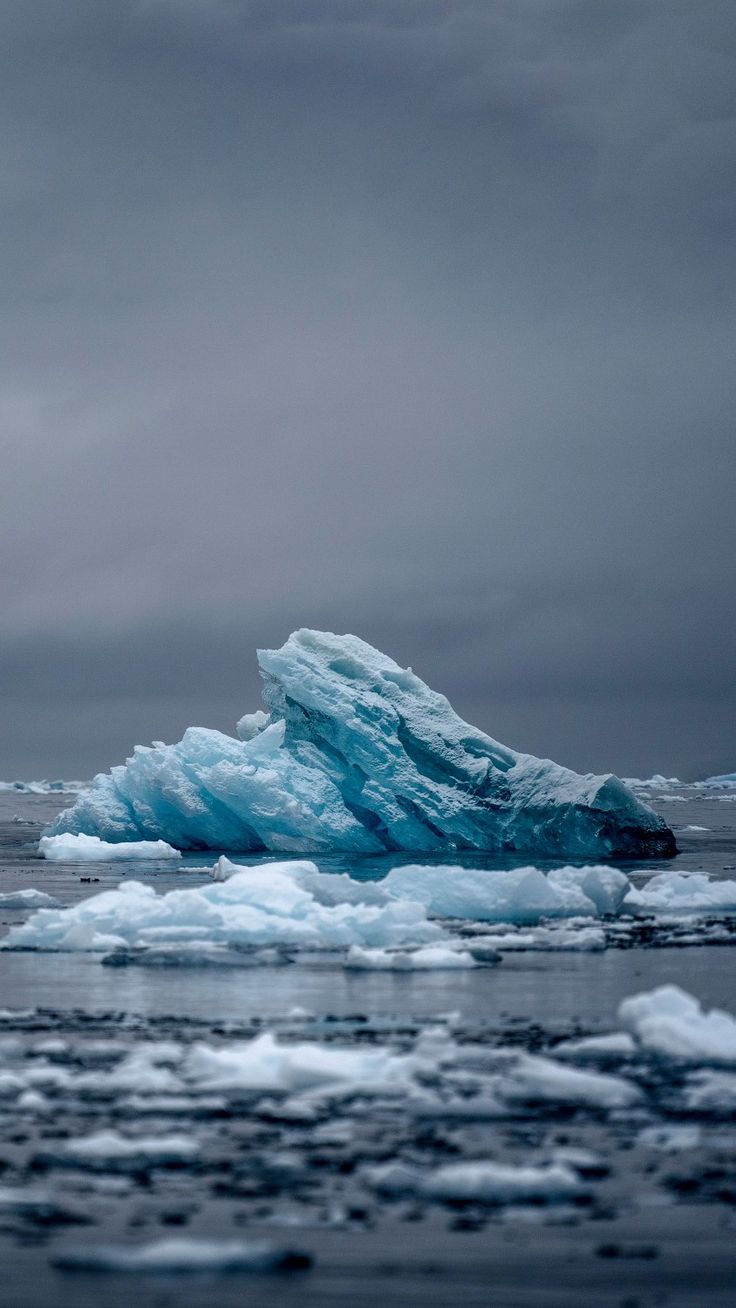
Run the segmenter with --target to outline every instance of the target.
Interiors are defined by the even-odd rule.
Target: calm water
[[[274,1120],[255,1104],[202,1121],[161,1112],[145,1124],[151,1131],[202,1133],[204,1154],[196,1169],[128,1175],[101,1198],[68,1172],[42,1160],[66,1139],[102,1129],[142,1129],[123,1100],[60,1099],[51,1118],[19,1114],[10,1101],[0,1104],[0,1187],[42,1184],[89,1219],[83,1227],[0,1214],[0,1238],[7,1305],[126,1303],[133,1292],[143,1305],[268,1304],[409,1304],[580,1305],[732,1304],[735,1266],[736,1121],[701,1122],[699,1145],[683,1153],[641,1151],[637,1135],[648,1121],[683,1121],[677,1085],[660,1090],[653,1109],[627,1122],[539,1107],[514,1122],[418,1125],[390,1105],[360,1112],[338,1103],[317,1126]],[[437,1017],[451,1013],[456,1038],[536,1050],[561,1036],[614,1030],[620,998],[674,980],[705,1002],[736,1011],[736,970],[730,946],[695,947],[611,949],[601,953],[509,953],[498,967],[458,973],[359,974],[328,964],[235,970],[106,968],[93,956],[0,952],[0,1006],[6,1011],[0,1039],[16,1040],[25,1058],[49,1060],[76,1075],[109,1042],[247,1038],[266,1024],[289,1038],[333,1038],[353,1044],[389,1041],[404,1049]],[[606,1165],[588,1205],[574,1210],[465,1213],[368,1197],[355,1180],[358,1138],[366,1158],[407,1158],[424,1163],[479,1157],[503,1158],[518,1164],[565,1145],[592,1150]],[[71,1244],[109,1240],[139,1242],[171,1233],[284,1239],[315,1257],[313,1270],[288,1276],[136,1277],[63,1272],[52,1267],[54,1255]],[[31,886],[48,891],[66,905],[130,876],[164,889],[196,882],[185,868],[212,860],[198,854],[179,865],[57,865],[35,858],[37,835],[67,797],[0,793],[0,893]],[[677,833],[681,854],[655,869],[677,868],[736,878],[736,802],[679,787],[652,801]],[[320,866],[375,879],[402,859],[320,860]],[[0,933],[25,917],[24,912],[0,910]],[[493,869],[510,863],[470,856],[465,865]],[[654,868],[628,865],[633,880],[644,881]],[[37,1053],[38,1041],[56,1040],[58,1053]],[[289,1016],[298,1004],[310,1017]],[[330,1143],[328,1123],[340,1128]]]

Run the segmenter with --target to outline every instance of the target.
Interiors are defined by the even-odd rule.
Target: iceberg
[[[112,843],[162,839],[180,849],[219,849],[302,853],[470,850],[531,852],[578,857],[668,857],[676,852],[674,837],[666,823],[615,776],[579,775],[557,764],[513,751],[460,719],[444,696],[357,637],[301,629],[292,634],[280,649],[258,651],[265,709],[240,718],[238,739],[210,729],[190,727],[176,745],[137,746],[127,763],[97,776],[72,807],[59,815],[46,834],[90,834]]]
[[[47,835],[89,835],[113,842],[164,840],[179,849],[224,849],[254,852],[378,854],[400,850],[474,850],[634,858],[676,854],[675,838],[665,822],[615,776],[581,776],[551,761],[514,752],[460,719],[444,696],[359,638],[301,629],[278,649],[258,651],[266,712],[244,714],[238,724],[239,738],[192,726],[178,743],[136,747],[128,762],[99,775],[47,829]]]

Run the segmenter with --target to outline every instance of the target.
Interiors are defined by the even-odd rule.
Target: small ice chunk
[[[561,1164],[542,1166],[512,1166],[488,1162],[469,1162],[443,1165],[422,1182],[421,1193],[427,1198],[450,1202],[496,1204],[535,1202],[551,1202],[574,1198],[580,1195],[584,1189],[578,1176],[568,1167]]]
[[[714,1009],[706,1012],[695,997],[679,987],[670,984],[626,998],[619,1007],[619,1018],[646,1051],[672,1060],[717,1064],[736,1064],[736,1020],[725,1011]]]
[[[653,788],[657,789],[666,786],[678,786],[682,784],[677,777],[666,777],[661,774],[655,774],[647,779],[634,778],[632,777],[623,778],[624,783],[634,788]]]
[[[736,880],[711,880],[706,873],[687,872],[679,873],[670,872],[655,875],[640,889],[631,888],[626,898],[625,907],[628,912],[653,912],[661,914],[684,914],[703,915],[711,913],[736,913]]]
[[[269,725],[270,715],[262,710],[258,710],[252,713],[244,714],[238,721],[236,725],[236,733],[241,741],[250,741],[258,735]]]
[[[279,1248],[266,1241],[199,1239],[188,1237],[173,1237],[138,1246],[92,1245],[61,1250],[51,1259],[54,1265],[64,1270],[105,1271],[140,1273],[183,1273],[244,1271],[267,1272],[303,1269],[311,1265],[311,1258],[305,1253]]]
[[[83,1214],[62,1204],[48,1192],[42,1189],[1,1186],[0,1191],[0,1215],[15,1215],[29,1218],[41,1222],[83,1222],[88,1220]]]
[[[502,952],[524,952],[528,951],[549,952],[600,952],[606,948],[606,936],[603,928],[587,925],[552,925],[527,928],[510,927],[506,930],[474,937],[470,947],[474,955],[479,945]]]
[[[346,1048],[312,1042],[289,1044],[278,1041],[269,1031],[245,1043],[221,1047],[196,1044],[185,1058],[182,1071],[186,1079],[201,1089],[227,1092],[252,1091],[278,1091],[290,1093],[330,1086],[358,1086],[366,1092],[380,1093],[387,1088],[407,1085],[418,1066],[414,1055],[398,1055],[383,1047],[366,1049]]]
[[[732,1118],[736,1112],[736,1074],[714,1071],[700,1071],[689,1077],[685,1092],[686,1107],[691,1111],[709,1116]]]
[[[546,875],[538,868],[531,866],[505,871],[482,871],[455,867],[411,865],[392,869],[381,884],[385,890],[396,898],[420,901],[433,916],[500,923],[536,924],[545,919],[580,917],[589,918],[619,911],[630,888],[630,882],[624,874],[610,867],[594,866],[581,868],[565,867],[553,870]]]
[[[736,786],[736,772],[717,775],[710,777],[698,784],[703,787],[711,787],[716,788]]]
[[[548,1058],[523,1054],[499,1080],[498,1091],[507,1102],[538,1103],[558,1103],[607,1110],[631,1107],[642,1100],[642,1093],[638,1086],[622,1077],[582,1071],[564,1066]]]
[[[554,1046],[554,1057],[584,1062],[617,1062],[633,1056],[637,1048],[635,1041],[628,1032],[618,1032],[609,1034],[565,1041]]]
[[[664,1125],[653,1125],[642,1129],[637,1138],[637,1144],[642,1147],[670,1153],[699,1148],[702,1140],[702,1131],[700,1126],[692,1124],[668,1124]]]
[[[38,849],[39,855],[48,860],[66,862],[105,862],[121,860],[146,860],[181,859],[181,852],[163,840],[146,840],[110,843],[95,836],[81,833],[76,835],[66,834],[41,836]]]
[[[580,1179],[570,1168],[562,1164],[535,1166],[516,1166],[487,1161],[471,1161],[444,1165],[429,1172],[395,1163],[366,1168],[363,1175],[368,1185],[379,1193],[393,1197],[411,1194],[439,1202],[496,1205],[531,1202],[550,1202],[576,1198],[584,1192]]]
[[[129,1137],[112,1130],[103,1130],[88,1136],[69,1140],[60,1145],[58,1154],[44,1155],[48,1162],[96,1169],[134,1166],[140,1164],[150,1166],[187,1164],[199,1155],[200,1147],[198,1141],[187,1135],[169,1135]]]
[[[364,1168],[362,1175],[363,1179],[368,1186],[379,1194],[389,1197],[400,1197],[418,1193],[422,1185],[423,1175],[420,1169],[396,1161]]]
[[[344,965],[348,970],[374,970],[402,972],[436,970],[459,970],[472,968],[478,965],[476,960],[470,952],[441,945],[430,945],[411,951],[399,950],[369,949],[353,946],[349,949]]]
[[[24,888],[12,892],[0,893],[0,909],[35,909],[43,907],[60,907],[59,901],[47,893],[34,888]]]

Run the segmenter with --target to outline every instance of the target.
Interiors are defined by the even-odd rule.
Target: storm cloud
[[[696,774],[736,767],[734,512],[736,137],[736,22],[730,0],[401,0],[115,0],[0,2],[1,227],[0,382],[2,681],[5,700],[0,775],[85,774],[121,760],[137,740],[177,737],[190,722],[225,728],[259,701],[254,648],[279,643],[298,625],[357,632],[448,693],[459,712],[509,744],[585,769]]]

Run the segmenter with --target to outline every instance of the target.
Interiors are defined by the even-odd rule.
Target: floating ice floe
[[[0,792],[14,792],[34,794],[63,793],[79,793],[90,783],[78,780],[59,780],[23,781],[0,781]]]
[[[725,788],[732,787],[736,787],[736,772],[713,776],[701,782],[696,784],[700,787]]]
[[[414,1195],[439,1202],[462,1204],[504,1205],[513,1203],[548,1202],[575,1199],[586,1191],[577,1174],[562,1164],[539,1166],[515,1166],[487,1161],[472,1161],[444,1165],[429,1171],[400,1164],[392,1163],[366,1169],[364,1177],[370,1187],[383,1195],[395,1197]]]
[[[401,850],[515,850],[574,856],[667,856],[675,852],[674,836],[665,823],[615,776],[580,776],[550,761],[514,752],[458,718],[445,697],[429,689],[416,675],[355,637],[300,629],[280,649],[258,651],[267,713],[246,714],[239,724],[240,740],[204,728],[190,728],[177,745],[138,746],[129,762],[95,778],[73,806],[58,816],[48,834],[87,833],[115,842],[162,838],[179,848],[296,852],[343,851],[374,853]]]
[[[614,1033],[565,1041],[555,1046],[553,1051],[556,1058],[562,1058],[576,1061],[606,1064],[619,1062],[632,1057],[637,1053],[637,1045],[629,1032],[614,1032]]]
[[[80,834],[63,834],[52,836],[42,836],[39,842],[38,853],[47,860],[65,862],[106,862],[110,861],[180,859],[182,853],[161,839],[113,843],[105,841],[94,835]]]
[[[597,917],[605,913],[619,913],[631,884],[623,873],[609,867],[559,868],[545,874],[535,867],[526,867],[499,873],[486,873],[449,866],[429,867],[407,866],[393,869],[380,884],[393,897],[421,901],[434,916],[488,922],[513,922],[517,924],[536,924],[542,919],[581,917]]]
[[[619,1009],[619,1018],[632,1033],[640,1046],[648,1052],[677,1061],[711,1064],[736,1064],[736,1019],[724,1011],[715,1009],[706,1012],[694,997],[676,985],[664,985],[653,990],[632,996],[623,1001]]]
[[[344,965],[348,970],[367,971],[373,970],[398,972],[436,970],[459,970],[477,967],[477,960],[470,951],[443,945],[430,945],[421,947],[411,952],[403,950],[367,949],[355,945],[350,947]],[[490,961],[487,957],[484,961]]]
[[[686,1150],[699,1148],[702,1142],[702,1130],[698,1124],[667,1124],[650,1126],[640,1130],[637,1140],[637,1146],[668,1153],[676,1153]]]
[[[291,1093],[334,1087],[349,1087],[362,1093],[382,1094],[406,1087],[424,1065],[417,1054],[404,1055],[392,1053],[388,1048],[369,1049],[343,1048],[312,1042],[289,1044],[278,1041],[271,1033],[265,1033],[251,1041],[225,1047],[213,1047],[202,1044],[196,1045],[187,1056],[182,1068],[183,1077],[205,1091],[218,1091],[230,1093],[263,1091]]]
[[[689,1079],[685,1092],[685,1105],[689,1111],[706,1116],[733,1118],[736,1113],[736,1074],[716,1071],[704,1071],[694,1072]]]
[[[216,880],[163,893],[134,879],[92,896],[66,909],[41,907],[25,923],[11,928],[1,947],[108,952],[110,963],[156,966],[253,966],[288,962],[291,950],[403,950],[432,946],[453,952],[415,955],[412,962],[391,961],[391,969],[469,966],[457,960],[459,947],[477,962],[493,962],[496,950],[541,949],[604,949],[607,934],[590,919],[606,919],[606,931],[631,929],[632,917],[659,913],[664,918],[736,914],[736,881],[710,881],[704,873],[655,874],[643,888],[635,889],[624,874],[609,867],[558,868],[546,873],[532,867],[501,871],[412,866],[396,868],[379,882],[359,882],[345,874],[321,873],[312,862],[294,860],[243,868],[222,857],[215,868]],[[386,968],[390,962],[374,955],[374,967]],[[481,933],[480,925],[496,924],[498,931]],[[617,926],[621,913],[629,916]]]
[[[736,880],[711,880],[706,873],[670,873],[654,875],[641,889],[630,887],[625,902],[626,911],[681,915],[698,915],[736,912]]]
[[[572,918],[563,924],[559,922],[527,929],[510,927],[506,930],[473,936],[471,943],[473,955],[477,957],[480,948],[503,952],[597,952],[606,948],[606,932],[600,927],[591,927],[585,919]]]
[[[623,778],[624,783],[632,788],[653,789],[660,789],[664,787],[674,786],[678,786],[682,784],[677,777],[666,777],[661,774],[655,774],[651,777],[646,779],[631,777]]]
[[[46,1165],[110,1170],[135,1168],[142,1166],[174,1166],[190,1163],[199,1153],[200,1145],[190,1135],[125,1136],[113,1130],[104,1130],[88,1136],[65,1141],[56,1149],[45,1151],[42,1160]]]
[[[571,1068],[560,1064],[553,1059],[539,1056],[521,1055],[502,1076],[495,1089],[497,1094],[508,1104],[556,1103],[605,1110],[628,1108],[640,1102],[643,1096],[638,1086],[625,1078]]]
[[[0,893],[0,909],[36,909],[42,907],[60,907],[59,901],[47,893],[33,888],[25,888],[10,892]]]
[[[96,1245],[91,1244],[59,1251],[52,1259],[54,1265],[64,1270],[126,1272],[131,1273],[185,1273],[246,1271],[265,1272],[296,1270],[311,1266],[311,1257],[306,1253],[278,1248],[266,1241],[199,1239],[188,1237],[174,1237],[139,1246]]]
[[[0,1186],[0,1216],[13,1216],[26,1217],[42,1224],[80,1223],[89,1220],[81,1212],[62,1203],[47,1191],[31,1187],[12,1187]]]
[[[377,947],[425,944],[445,937],[441,927],[429,920],[423,903],[394,899],[376,885],[358,883],[345,876],[321,874],[312,863],[284,863],[241,869],[224,881],[157,894],[153,888],[137,881],[124,882],[116,889],[99,893],[65,910],[41,909],[21,927],[12,928],[4,944],[11,947],[69,950],[105,950],[128,946],[187,945],[200,941],[257,946],[277,944],[328,949],[346,948],[354,944]]]

